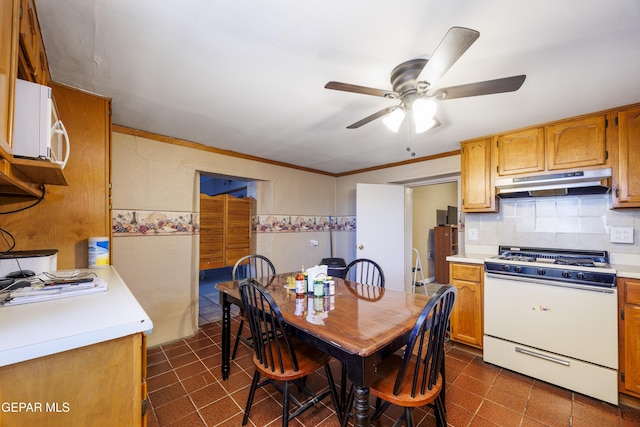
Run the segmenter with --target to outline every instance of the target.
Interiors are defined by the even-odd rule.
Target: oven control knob
[[[507,271],[506,272],[510,270],[510,266],[508,265],[503,265],[503,268],[502,266],[503,271]]]
[[[540,275],[545,275],[546,273],[547,272],[543,269],[541,268],[537,270],[537,274]]]
[[[522,271],[522,267],[520,266],[515,266],[514,270],[515,270],[516,273],[521,273]]]
[[[576,276],[578,280],[586,280],[587,278],[587,274],[583,272],[578,272]]]
[[[565,278],[571,278],[571,272],[567,271],[563,271],[562,273],[562,277]]]

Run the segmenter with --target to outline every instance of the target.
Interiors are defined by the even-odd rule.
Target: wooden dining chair
[[[377,292],[378,290],[382,291],[385,285],[385,278],[381,266],[374,261],[369,259],[362,258],[351,261],[346,267],[344,274],[344,279],[350,282],[355,282],[351,288],[347,282],[347,287],[364,299],[368,296],[372,298],[381,297],[383,292]],[[345,409],[347,370],[346,365],[342,363],[341,392],[341,399],[342,409]],[[360,285],[369,285],[377,288],[371,289],[367,286]]]
[[[290,420],[331,394],[339,419],[341,419],[337,393],[331,370],[329,366],[330,356],[310,345],[296,339],[290,335],[281,311],[267,290],[254,280],[250,279],[241,282],[238,288],[254,342],[254,360],[255,370],[244,414],[242,425],[246,426],[256,389],[272,383],[283,395],[283,426],[287,426]],[[329,388],[318,393],[311,391],[306,385],[304,379],[324,366]],[[302,402],[290,392],[290,385],[293,381],[301,392],[306,392],[310,397]],[[289,407],[292,401],[298,408],[290,414]],[[261,377],[266,377],[264,381],[260,382]],[[284,382],[284,388],[279,384]]]
[[[350,262],[345,269],[345,280],[347,280],[370,285],[385,287],[385,279],[383,271],[379,264],[369,259],[361,258],[360,259],[356,259]]]
[[[266,281],[276,274],[274,265],[268,258],[262,255],[252,254],[240,258],[235,264],[232,270],[232,280],[255,279],[264,278]],[[242,341],[249,346],[253,345],[251,337],[246,337],[242,335],[245,319],[244,312],[241,312],[241,317],[231,357],[232,360],[235,359],[239,343]]]
[[[404,418],[408,427],[413,427],[413,408],[428,405],[434,408],[437,426],[447,427],[445,405],[441,392],[445,386],[441,371],[444,360],[444,343],[450,315],[458,290],[452,285],[443,285],[431,298],[419,316],[410,334],[409,340],[402,354],[394,353],[377,365],[376,376],[369,392],[378,398],[375,412],[372,417],[373,422],[392,404],[403,407],[404,411],[398,422]],[[352,408],[354,396],[350,392],[346,408]],[[348,417],[344,414],[343,425]]]

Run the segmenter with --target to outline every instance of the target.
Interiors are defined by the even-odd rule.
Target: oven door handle
[[[519,347],[515,347],[515,351],[526,355],[542,359],[548,361],[566,366],[570,366],[570,362],[568,361],[557,358],[543,354],[539,353],[523,348]]]
[[[582,285],[565,282],[548,280],[503,274],[490,273],[485,271],[485,276],[490,278],[502,280],[510,280],[516,282],[520,281],[544,285],[554,286],[566,288],[583,290],[587,291],[611,294],[615,293],[615,288],[587,285]]]

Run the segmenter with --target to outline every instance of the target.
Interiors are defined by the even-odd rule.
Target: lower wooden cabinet
[[[640,397],[640,340],[637,338],[640,337],[640,280],[636,279],[619,278],[617,283],[618,287],[619,309],[619,391],[636,397]]]
[[[483,288],[484,266],[480,264],[469,264],[452,262],[449,264],[450,272],[450,283],[457,288],[458,293],[450,319],[450,336],[452,340],[466,344],[478,348],[482,348],[483,340]]]
[[[0,395],[3,407],[0,413],[0,425],[8,427],[13,426],[47,427],[68,426],[144,426],[146,419],[142,409],[146,406],[146,384],[144,380],[146,369],[146,352],[144,335],[139,333],[6,366],[0,368]]]

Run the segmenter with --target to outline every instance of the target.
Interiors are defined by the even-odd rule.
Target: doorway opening
[[[448,269],[448,264],[442,260],[449,254],[444,251],[440,244],[436,244],[436,228],[441,226],[448,227],[457,234],[459,221],[458,206],[458,181],[439,183],[412,187],[412,212],[411,231],[412,253],[412,269],[419,268],[423,269],[415,275],[419,278],[418,282],[425,283],[435,282],[437,278],[446,277],[441,269]],[[421,266],[417,267],[418,256]]]
[[[213,230],[209,227],[205,227],[203,222],[209,213],[202,210],[209,209],[209,203],[203,204],[203,197],[209,196],[213,197],[220,196],[233,200],[249,202],[248,197],[255,197],[255,188],[254,181],[250,179],[200,172],[200,218],[201,222],[200,239],[199,303],[199,312],[198,321],[199,325],[213,322],[222,319],[222,309],[219,303],[219,293],[215,286],[219,283],[231,280],[232,266],[224,262],[217,261],[208,265],[206,260],[209,256],[220,257],[219,253],[211,254],[211,244],[213,241],[217,245],[222,236],[222,219],[213,218],[212,220],[220,227]],[[251,219],[247,218],[247,227]],[[237,314],[232,311],[232,315]]]
[[[460,173],[453,173],[433,177],[396,183],[402,184],[409,190],[405,202],[406,209],[405,228],[405,251],[407,275],[407,289],[412,289],[413,280],[417,279],[418,285],[414,288],[416,292],[424,293],[424,286],[419,286],[423,283],[436,282],[436,258],[442,259],[442,254],[435,244],[435,228],[443,224],[457,227],[458,251],[464,252],[463,225],[463,217],[461,213]],[[414,270],[417,266],[418,257],[421,270],[414,275]]]

